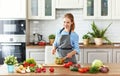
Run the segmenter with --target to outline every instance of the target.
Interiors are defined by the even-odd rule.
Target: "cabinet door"
[[[120,19],[120,0],[112,0],[112,19]]]
[[[84,18],[87,19],[95,19],[96,16],[97,18],[97,10],[96,12],[97,7],[96,6],[98,5],[97,2],[98,4],[97,0],[84,0]]]
[[[28,0],[28,19],[55,19],[55,4],[54,0]]]
[[[44,2],[44,6],[43,19],[55,19],[55,0],[45,0]]]
[[[81,48],[80,47],[80,51],[79,55],[77,55],[78,60],[77,58],[78,62],[79,63],[84,63],[83,60],[84,59],[83,56],[83,51],[85,51]]]
[[[111,15],[112,14],[111,11],[112,13],[111,9],[112,5],[111,7],[111,0],[98,0],[98,9],[99,7],[98,12],[98,19],[111,19],[112,18]]]
[[[56,8],[83,8],[83,0],[56,0]]]
[[[28,18],[31,19],[38,19],[41,14],[41,13],[38,12],[42,10],[42,5],[41,8],[39,8],[39,1],[42,1],[40,3],[43,4],[43,0],[28,0]],[[39,9],[39,10],[38,11],[38,9]]]
[[[13,18],[11,19],[18,18],[26,18],[26,0],[0,0],[0,18],[11,18],[9,19]]]
[[[40,64],[40,63],[44,63],[45,57],[45,53],[44,49],[27,49],[26,52],[26,58],[34,58],[36,62]]]
[[[84,18],[87,19],[111,19],[111,0],[84,0]]]
[[[118,48],[114,48],[113,51],[113,63],[120,63],[120,49]]]
[[[99,59],[100,60],[104,63],[112,63],[112,48],[110,49],[100,49],[96,48],[98,49],[84,49],[84,63],[92,63],[95,59]]]

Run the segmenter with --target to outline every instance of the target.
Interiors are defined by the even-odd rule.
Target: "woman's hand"
[[[55,54],[56,53],[56,49],[57,48],[53,47],[52,52],[52,54]]]
[[[72,58],[72,56],[76,54],[76,51],[73,51],[67,54],[67,58]]]

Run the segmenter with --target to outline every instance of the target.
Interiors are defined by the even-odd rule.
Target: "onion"
[[[100,72],[105,73],[109,72],[109,69],[110,68],[101,66],[100,71]]]

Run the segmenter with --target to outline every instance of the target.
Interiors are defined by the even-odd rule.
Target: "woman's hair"
[[[66,13],[64,16],[64,18],[69,18],[71,21],[72,22],[74,23],[71,25],[71,30],[73,31],[75,27],[74,18],[74,16],[70,13]]]

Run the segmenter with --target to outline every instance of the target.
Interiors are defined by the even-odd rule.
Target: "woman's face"
[[[68,18],[66,17],[62,20],[64,20],[64,25],[63,25],[65,29],[71,30],[70,29],[70,28],[73,23],[74,22],[70,22],[72,21]]]

